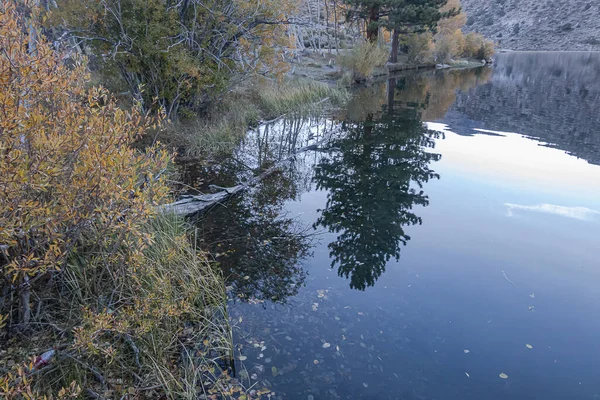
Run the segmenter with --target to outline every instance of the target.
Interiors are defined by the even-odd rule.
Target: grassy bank
[[[53,303],[51,309],[36,317],[36,321],[18,335],[14,335],[2,350],[0,369],[8,373],[0,382],[0,393],[18,399],[20,393],[30,391],[34,397],[59,393],[62,387],[92,398],[150,398],[195,399],[201,393],[224,393],[230,391],[223,383],[229,376],[220,372],[226,367],[232,350],[232,340],[227,318],[225,286],[221,275],[192,244],[189,227],[179,217],[160,215],[148,222],[145,231],[149,244],[139,254],[136,269],[123,265],[121,271],[107,271],[102,260],[107,257],[121,257],[113,253],[99,251],[95,246],[90,245],[71,255],[65,265],[60,281],[48,285],[46,292],[38,291],[37,296]],[[44,368],[37,368],[41,354],[54,351]],[[119,249],[119,253],[126,253],[129,249]],[[13,365],[23,365],[16,371]]]
[[[289,79],[282,82],[270,81],[240,87],[228,93],[210,109],[206,116],[173,124],[161,135],[161,140],[172,146],[176,146],[181,155],[199,157],[210,157],[230,152],[237,144],[250,127],[258,125],[262,121],[267,121],[285,115],[304,115],[316,112],[321,112],[324,108],[341,105],[347,101],[349,94],[346,89],[309,79]]]

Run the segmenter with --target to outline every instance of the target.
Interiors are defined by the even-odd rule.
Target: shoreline
[[[600,50],[523,50],[501,49],[497,49],[495,54],[499,54],[522,53],[600,53]]]
[[[345,71],[336,62],[337,54],[331,53],[314,53],[305,56],[295,62],[291,63],[291,67],[288,76],[293,79],[298,77],[307,79],[313,81],[325,83],[332,86],[339,85],[340,79]],[[494,64],[493,60],[486,60],[485,64],[482,60],[461,58],[448,63],[439,63],[431,62],[423,64],[413,64],[400,62],[396,63],[388,63],[375,69],[370,78],[371,81],[380,80],[384,77],[392,77],[398,73],[412,71],[416,72],[420,71],[435,70],[450,70],[476,68]]]

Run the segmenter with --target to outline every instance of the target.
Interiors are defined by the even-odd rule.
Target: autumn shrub
[[[430,61],[432,56],[433,44],[431,32],[420,34],[411,34],[406,36],[405,43],[407,51],[408,61],[409,63],[420,64]]]
[[[298,6],[298,2],[283,0],[205,0],[201,2],[187,1],[172,3],[161,0],[56,0],[57,6],[46,20],[46,26],[62,41],[69,40],[78,42],[94,55],[94,63],[106,82],[114,82],[118,76],[117,91],[128,91],[131,97],[141,102],[148,108],[162,106],[169,118],[185,117],[200,112],[231,86],[231,78],[239,74],[267,73],[282,74],[288,66],[283,53],[289,42],[285,21]]]
[[[375,43],[365,42],[358,45],[344,54],[338,57],[338,64],[344,69],[352,74],[352,79],[356,82],[364,81],[372,76],[376,68],[385,65],[389,57],[389,52]]]
[[[434,38],[435,44],[435,57],[438,62],[448,62],[457,57],[461,57],[474,58],[479,60],[489,58],[493,53],[493,42],[486,40],[482,35],[473,33],[465,35],[462,30],[465,24],[472,25],[472,17],[467,18],[464,13],[460,12],[450,17],[442,19],[439,23],[437,32]],[[461,6],[460,0],[448,0],[442,8],[442,12],[447,12],[453,9],[460,10]]]
[[[434,49],[435,57],[436,62],[447,62],[451,60],[453,56],[458,55],[458,50],[457,43],[454,41],[452,36],[443,35],[438,37],[435,43],[435,51]]]
[[[493,55],[495,51],[494,46],[494,42],[485,38],[483,35],[471,32],[465,36],[465,41],[463,53],[463,56],[480,60],[488,59]]]
[[[95,244],[110,248],[121,244],[123,240],[131,241],[132,248],[142,249],[146,238],[138,234],[139,228],[152,215],[154,205],[164,200],[168,192],[164,174],[169,162],[169,155],[156,146],[148,148],[145,153],[136,152],[130,145],[149,128],[151,123],[137,108],[127,111],[118,108],[105,90],[99,88],[85,89],[87,74],[82,62],[68,68],[46,42],[37,39],[34,51],[28,51],[29,38],[19,26],[17,13],[9,1],[0,19],[0,47],[5,50],[0,56],[0,150],[0,241],[3,257],[0,271],[5,282],[10,282],[11,298],[20,298],[19,316],[10,316],[12,322],[26,324],[35,318],[30,307],[30,295],[60,272],[68,255],[74,250],[85,233]]]
[[[172,156],[155,144],[139,152],[132,145],[156,123],[136,107],[130,110],[120,109],[104,88],[88,88],[85,62],[68,63],[31,27],[27,16],[38,12],[33,7],[28,14],[18,12],[14,2],[6,1],[0,12],[0,244],[0,371],[11,369],[0,381],[0,396],[10,398],[76,397],[79,391],[96,398],[142,398],[157,394],[172,397],[193,391],[183,382],[183,350],[215,358],[212,351],[227,347],[227,327],[223,314],[224,292],[222,280],[190,243],[182,220],[157,214],[158,206],[170,198],[166,181]],[[191,346],[200,337],[207,338],[202,350]]]

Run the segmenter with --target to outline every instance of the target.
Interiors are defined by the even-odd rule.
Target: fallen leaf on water
[[[463,350],[465,354],[471,353],[470,352],[470,350],[466,349]]]
[[[250,278],[249,276],[246,276],[242,279],[247,280],[251,279]]]
[[[533,349],[533,346],[530,344],[526,344],[525,346],[529,349]]]
[[[507,379],[508,377],[509,376],[504,373],[500,373],[499,376],[501,379]]]
[[[241,361],[245,361],[247,358],[247,356],[242,356],[244,355],[238,357],[240,358],[237,358]]]
[[[278,369],[274,366],[271,368],[272,374],[274,377],[278,375]]]
[[[326,342],[321,346],[326,349],[330,347],[331,345],[332,344]]]

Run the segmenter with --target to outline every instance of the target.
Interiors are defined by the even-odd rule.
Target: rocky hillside
[[[466,30],[479,32],[496,41],[499,49],[524,50],[600,50],[600,1],[596,0],[462,0],[463,9],[468,17]]]

